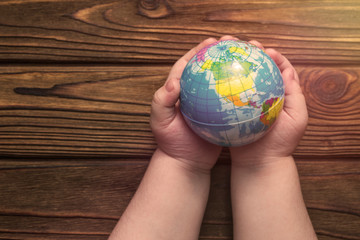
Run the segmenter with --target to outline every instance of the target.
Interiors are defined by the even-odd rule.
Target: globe
[[[231,40],[225,40],[216,42],[203,48],[189,61],[184,70],[180,82],[181,89],[180,96],[180,109],[188,126],[197,134],[204,139],[212,143],[223,146],[239,146],[251,143],[259,139],[266,134],[273,125],[282,109],[284,101],[284,86],[282,77],[278,68],[271,58],[261,49],[245,41]]]

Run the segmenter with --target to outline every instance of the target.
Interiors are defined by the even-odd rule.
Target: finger
[[[300,86],[299,83],[296,78],[297,74],[294,68],[291,66],[282,71],[282,75],[285,87],[285,98],[284,109],[287,114],[293,118],[299,120],[303,118],[303,122],[307,122],[307,111],[305,99]]]
[[[291,86],[287,85],[286,88],[285,92],[286,90],[284,105],[284,110],[291,118],[304,123],[304,128],[306,125],[308,116],[306,102],[305,97],[301,92],[301,90],[299,86]],[[291,81],[294,85],[295,81]],[[295,89],[298,88],[298,90],[294,91],[293,90]],[[298,130],[301,131],[303,130]]]
[[[272,58],[279,68],[282,73],[285,69],[292,68],[294,71],[294,78],[299,84],[299,78],[297,73],[294,68],[290,62],[287,58],[277,51],[273,49],[266,49],[265,52]]]
[[[220,41],[229,40],[239,40],[239,39],[233,36],[230,35],[226,35],[222,37],[221,36]]]
[[[155,125],[164,127],[169,125],[174,118],[176,114],[175,106],[179,98],[180,92],[180,88],[178,79],[169,79],[165,84],[165,85],[158,89],[155,93],[152,101],[151,110],[151,120],[152,124],[157,124]]]
[[[180,57],[179,61],[183,61],[187,62],[198,52],[205,47],[218,41],[214,38],[208,38],[199,44],[188,52],[181,58]]]
[[[255,40],[251,40],[248,42],[256,46],[261,49],[265,50],[262,44],[259,42]]]
[[[304,98],[299,82],[299,78],[297,73],[295,69],[287,58],[277,51],[273,49],[265,49],[266,53],[271,57],[278,66],[281,72],[283,79],[285,87],[285,93],[286,97],[285,102],[285,106],[289,109],[294,105],[300,104],[304,105],[304,101],[300,100]],[[287,99],[300,99],[298,103],[295,102]]]
[[[214,38],[208,38],[189,51],[175,63],[169,74],[169,75],[168,79],[177,78],[175,79],[180,79],[183,71],[186,65],[195,54],[205,47],[218,41]]]
[[[289,62],[287,58],[283,56],[280,52],[276,51],[275,49],[269,48],[270,49],[266,49],[265,51],[275,62],[278,66],[281,71],[281,72],[287,68],[290,67],[292,67],[291,63]]]
[[[266,49],[265,51],[275,62],[279,68],[282,73],[286,68],[292,67],[291,63],[279,52],[274,49],[268,48],[270,49]]]
[[[285,94],[288,95],[299,93],[302,94],[302,91],[300,86],[295,76],[297,76],[296,72],[294,68],[286,68],[282,73],[282,75],[285,87]]]

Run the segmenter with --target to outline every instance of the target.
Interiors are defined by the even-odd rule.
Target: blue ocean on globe
[[[231,40],[225,40],[216,42],[202,49],[189,61],[184,70],[180,82],[181,89],[180,96],[180,109],[186,122],[193,131],[205,140],[221,146],[240,146],[254,142],[263,136],[275,122],[282,109],[284,100],[284,85],[280,71],[272,59],[261,49],[245,41]]]

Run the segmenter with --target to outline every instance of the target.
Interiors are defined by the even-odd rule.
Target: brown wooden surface
[[[307,102],[310,117],[308,128],[295,153],[305,200],[316,231],[320,240],[360,239],[360,1],[200,1],[176,1],[52,0],[0,1],[0,239],[106,239],[138,186],[153,151],[156,146],[148,122],[152,95],[163,83],[172,64],[189,49],[205,38],[231,34],[246,40],[257,39],[267,47],[274,47],[283,53],[295,64]],[[229,182],[229,151],[225,149],[213,172],[210,197],[199,239],[232,239],[232,228]]]

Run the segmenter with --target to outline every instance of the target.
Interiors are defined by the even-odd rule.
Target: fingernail
[[[165,85],[165,89],[169,92],[171,92],[174,88],[174,86],[171,80],[168,80]]]

